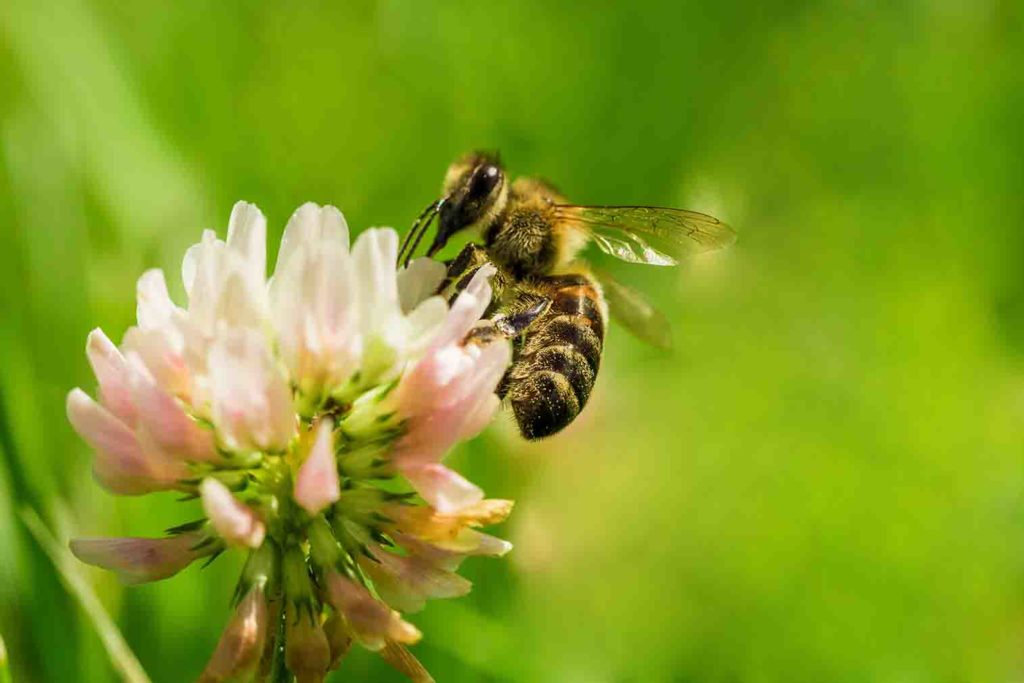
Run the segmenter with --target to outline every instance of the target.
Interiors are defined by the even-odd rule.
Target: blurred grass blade
[[[76,561],[66,549],[56,540],[35,511],[27,507],[21,509],[21,516],[25,524],[54,565],[62,581],[71,594],[75,597],[96,629],[115,668],[126,683],[151,683],[149,678],[91,587],[82,574]],[[5,679],[0,676],[0,683],[6,683]]]
[[[12,679],[10,674],[7,654],[5,645],[1,634],[0,636],[0,683],[12,683]]]

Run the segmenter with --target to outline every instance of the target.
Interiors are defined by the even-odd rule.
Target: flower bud
[[[296,678],[298,683],[322,683],[331,661],[331,650],[325,634],[319,623],[319,615],[289,601],[286,609],[285,642],[285,660],[288,668]]]
[[[228,624],[208,664],[199,678],[199,683],[217,683],[242,676],[253,671],[259,662],[270,625],[268,618],[268,609],[263,586],[258,584],[251,588],[236,608],[234,615]]]

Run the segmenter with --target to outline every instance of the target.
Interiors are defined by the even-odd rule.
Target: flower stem
[[[285,621],[287,618],[286,610],[281,608],[280,616],[275,637],[276,643],[271,675],[271,683],[293,683],[294,680],[286,665],[285,658]]]

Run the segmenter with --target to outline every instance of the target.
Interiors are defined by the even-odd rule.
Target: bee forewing
[[[586,230],[601,250],[624,261],[652,265],[675,265],[676,259],[729,246],[736,241],[736,233],[726,224],[711,216],[681,209],[640,206],[601,206],[557,205],[556,214],[560,220],[574,224]]]

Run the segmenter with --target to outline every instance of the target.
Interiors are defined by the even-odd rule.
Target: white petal
[[[240,255],[244,259],[246,276],[251,284],[264,283],[266,267],[266,219],[260,210],[253,204],[240,201],[234,205],[229,222],[227,241],[228,250]]]
[[[396,266],[398,239],[397,234],[392,229],[371,228],[360,235],[353,249],[353,266],[355,273],[355,280],[360,289],[358,300],[360,313],[360,328],[364,335],[376,334],[381,335],[387,334],[394,320],[400,313],[397,286]]]
[[[139,326],[144,329],[153,329],[166,324],[176,308],[169,296],[163,271],[159,269],[152,269],[145,272],[139,279],[137,285],[137,318]]]
[[[246,266],[231,254],[224,261],[223,278],[216,304],[214,316],[217,324],[221,326],[258,328],[263,320],[266,308],[265,291],[262,282],[255,284],[246,274]]]
[[[347,223],[339,210],[332,206],[321,207],[311,202],[302,205],[294,212],[286,227],[282,238],[275,270],[275,276],[304,244],[319,246],[323,243],[336,243],[347,253],[349,246],[349,236]]]
[[[188,249],[183,266],[183,276],[189,297],[189,317],[192,322],[207,333],[212,333],[215,320],[216,308],[225,275],[223,268],[225,244],[217,239],[212,231],[204,231],[202,242]]]
[[[444,264],[433,259],[424,257],[412,261],[409,266],[398,271],[397,278],[397,283],[402,310],[405,314],[412,311],[418,304],[434,294],[445,276],[446,268]]]
[[[228,447],[233,449],[284,450],[295,433],[295,418],[291,403],[291,391],[285,379],[275,364],[263,336],[252,330],[237,329],[229,331],[214,343],[209,355],[209,377],[213,418],[219,433]]]
[[[182,280],[187,294],[191,299],[194,286],[199,273],[201,262],[206,259],[209,252],[218,241],[214,231],[208,229],[203,231],[200,242],[191,246],[186,252],[182,265]]]

